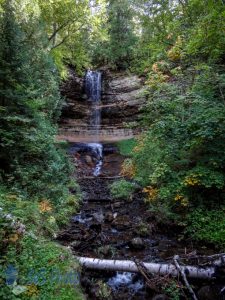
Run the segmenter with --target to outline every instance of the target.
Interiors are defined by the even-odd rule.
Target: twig
[[[179,258],[179,256],[177,255],[175,255],[173,261],[174,259],[174,263],[177,269],[180,273],[187,288],[190,294],[194,300],[198,300],[198,299],[195,294],[191,286],[190,286],[188,281],[184,270],[182,270],[178,262]]]
[[[155,283],[151,281],[150,275],[148,271],[143,264],[139,261],[135,259],[134,260],[134,261],[141,275],[145,278],[146,282],[146,283],[150,288],[151,289],[157,291],[155,292],[159,292],[158,288],[157,288]]]

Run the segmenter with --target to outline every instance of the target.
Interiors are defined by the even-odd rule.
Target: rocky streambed
[[[70,153],[77,167],[78,180],[83,194],[83,201],[79,213],[73,216],[67,228],[62,231],[57,239],[65,246],[70,246],[75,256],[83,256],[95,258],[118,259],[127,259],[144,261],[149,262],[165,262],[172,261],[174,254],[182,256],[196,254],[210,254],[212,251],[198,245],[198,249],[189,241],[178,241],[179,230],[174,226],[159,225],[154,215],[148,209],[141,190],[137,190],[128,200],[117,198],[112,198],[110,194],[110,186],[114,181],[119,179],[120,168],[124,159],[118,152],[115,145],[104,145],[103,150],[104,157],[101,175],[97,177],[92,176],[93,169],[98,158],[91,150],[76,144],[70,148]],[[92,271],[83,269],[82,273],[81,282],[88,299],[191,299],[184,295],[180,298],[176,298],[177,289],[179,289],[179,283],[167,277],[163,283],[164,289],[159,288],[158,283],[153,280],[151,289],[146,283],[142,275],[125,272],[108,272]],[[198,288],[199,294],[199,299],[221,299],[218,293],[220,286],[210,287],[206,284],[202,283]]]

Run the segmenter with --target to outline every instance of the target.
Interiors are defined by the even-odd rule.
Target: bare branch
[[[178,262],[179,258],[179,256],[177,255],[175,255],[173,261],[174,259],[174,263],[177,269],[181,275],[185,284],[185,285],[187,288],[193,300],[198,300],[198,299],[195,294],[187,279],[184,269],[181,268]]]

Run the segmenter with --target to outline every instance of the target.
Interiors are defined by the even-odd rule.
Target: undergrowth
[[[52,239],[56,238],[59,227],[68,222],[68,218],[75,210],[78,206],[79,202],[79,196],[68,195],[62,203],[56,205],[47,199],[27,199],[21,194],[13,192],[1,185],[0,194],[0,238],[1,242],[0,251],[1,255],[0,264],[0,299],[57,299],[64,300],[75,299],[79,300],[84,298],[83,297],[79,287],[79,268],[71,252],[67,249],[52,241]]]

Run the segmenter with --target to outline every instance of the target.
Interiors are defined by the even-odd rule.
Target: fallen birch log
[[[114,271],[131,272],[138,273],[139,271],[137,266],[135,262],[127,260],[110,260],[93,258],[81,257],[76,257],[79,263],[83,266],[89,269],[101,270],[110,271]],[[180,269],[185,273],[188,278],[198,279],[211,280],[216,278],[216,267],[208,267],[184,266],[180,266]],[[151,274],[160,275],[165,275],[169,274],[174,277],[179,276],[179,270],[177,270],[176,266],[172,264],[148,263],[143,263],[143,265]]]

